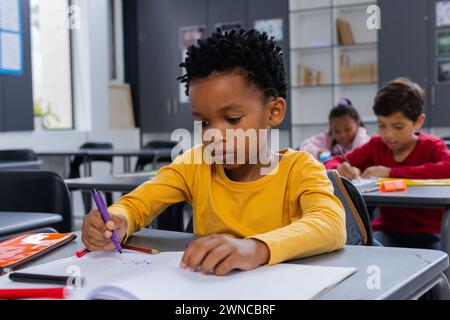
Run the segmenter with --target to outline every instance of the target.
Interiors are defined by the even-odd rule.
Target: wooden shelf
[[[345,84],[337,83],[333,86],[337,87],[344,87],[361,86],[378,86],[379,83],[377,82],[363,82],[361,83],[349,83]]]
[[[295,127],[307,127],[324,126],[329,126],[329,123],[327,122],[317,122],[315,123],[292,123],[292,126]],[[363,123],[366,125],[372,125],[377,124],[377,120],[376,119],[372,119],[366,120],[362,119]],[[450,141],[449,142],[450,144]]]
[[[291,52],[310,51],[321,51],[323,50],[330,51],[333,49],[343,49],[347,50],[358,49],[362,48],[367,47],[377,46],[378,42],[363,42],[361,43],[350,44],[344,45],[332,45],[324,46],[310,47],[306,47],[290,48]]]
[[[320,7],[311,8],[299,9],[291,10],[290,13],[291,14],[311,13],[313,13],[323,11],[329,11],[331,12],[333,8],[332,6],[322,6]]]
[[[308,86],[304,86],[294,85],[290,87],[293,89],[317,89],[326,88],[343,87],[362,86],[371,86],[378,85],[378,82],[369,82],[365,83],[356,83],[342,84],[338,83],[332,84],[314,85]]]
[[[323,6],[311,8],[298,9],[292,10],[289,12],[292,14],[306,13],[318,11],[330,11],[338,9],[338,10],[347,9],[351,9],[359,7],[364,7],[376,4],[376,1],[367,1],[369,2],[351,4],[339,5]]]
[[[353,33],[355,43],[349,44],[339,44],[339,40],[336,18],[341,18],[348,22],[352,28],[361,28],[356,24],[366,13],[365,7],[376,4],[376,1],[361,0],[361,3],[340,4],[335,1],[318,4],[323,6],[312,8],[304,8],[298,7],[290,11],[291,27],[291,47],[289,51],[291,58],[290,79],[294,80],[291,84],[291,125],[298,135],[291,138],[295,145],[314,132],[317,127],[328,127],[328,120],[326,115],[334,104],[343,96],[348,97],[357,106],[361,116],[367,119],[373,115],[371,101],[379,86],[378,82],[341,83],[339,66],[341,54],[348,58],[350,65],[369,63],[378,63],[378,45],[377,36],[365,30],[355,29]],[[312,70],[314,84],[315,75],[319,70],[322,74],[322,85],[299,85],[298,79],[300,70],[299,66],[307,67]],[[374,124],[376,121],[363,121],[368,124]],[[370,80],[362,78],[358,80]]]
[[[359,7],[367,7],[371,5],[375,5],[378,3],[375,1],[366,1],[368,2],[360,3],[351,4],[339,5],[333,6],[333,9],[338,10],[353,10]]]

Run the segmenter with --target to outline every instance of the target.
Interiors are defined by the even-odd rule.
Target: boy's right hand
[[[358,168],[354,167],[351,166],[348,162],[344,162],[341,166],[337,167],[339,168],[337,169],[340,175],[350,180],[354,180],[358,178],[361,174],[361,172]]]
[[[82,233],[82,241],[89,251],[112,251],[116,249],[111,239],[112,235],[112,231],[116,231],[121,242],[122,242],[127,232],[127,221],[125,216],[111,214],[111,220],[105,224],[98,210],[94,209],[87,215],[83,218]]]

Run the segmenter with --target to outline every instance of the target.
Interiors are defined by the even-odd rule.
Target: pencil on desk
[[[123,248],[126,249],[130,250],[135,251],[141,252],[149,254],[158,254],[161,252],[155,249],[145,248],[128,245],[123,245]]]

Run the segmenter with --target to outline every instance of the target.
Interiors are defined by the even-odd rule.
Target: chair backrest
[[[86,149],[112,149],[114,148],[112,143],[98,142],[90,142],[83,144],[80,148],[81,150]],[[96,157],[91,157],[91,161],[100,161],[112,163],[113,161],[113,157],[111,156],[94,156]]]
[[[177,146],[178,142],[172,141],[155,140],[155,141],[148,142],[148,143],[144,145],[143,149],[172,149]],[[154,160],[152,156],[140,156],[137,161],[135,169],[136,172],[143,171],[145,166],[149,164],[152,164]],[[166,158],[162,157],[158,159],[158,162],[172,162],[172,161],[171,157]]]
[[[0,161],[20,162],[21,161],[35,161],[39,160],[36,154],[33,150],[26,149],[22,149],[24,150],[0,150]]]
[[[54,225],[53,227],[60,232],[72,232],[72,217],[69,191],[62,177],[56,173],[45,170],[5,170],[0,172],[0,211],[21,212],[29,212],[56,213],[62,216],[63,222]]]
[[[80,166],[84,163],[85,159],[80,156],[75,156],[70,163],[70,171],[68,177],[69,179],[80,178]],[[109,143],[101,142],[89,142],[80,146],[80,150],[89,149],[113,149],[113,144]],[[90,158],[91,162],[107,162],[112,165],[113,161],[113,156],[96,156]],[[112,171],[112,166],[111,168]]]
[[[146,149],[171,149],[177,146],[178,142],[172,141],[155,140],[155,141],[148,142],[143,148]]]
[[[347,245],[364,245],[373,246],[373,238],[370,220],[367,208],[363,198],[359,192],[350,181],[343,177],[340,177],[339,173],[335,170],[330,170],[326,172],[333,185],[335,196],[339,198],[344,207],[346,214]]]

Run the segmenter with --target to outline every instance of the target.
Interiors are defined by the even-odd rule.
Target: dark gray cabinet
[[[177,79],[183,73],[179,65],[183,59],[183,49],[180,43],[180,28],[186,26],[203,25],[206,29],[207,23],[207,0],[172,0],[168,1],[152,0],[138,0],[137,12],[138,18],[139,93],[140,117],[141,128],[143,132],[165,132],[180,128],[193,129],[193,121],[189,103],[180,103],[180,86]]]
[[[290,60],[289,57],[290,50],[289,39],[289,1],[264,0],[247,0],[248,5],[247,13],[249,25],[248,28],[254,28],[255,21],[267,19],[283,19],[283,39],[277,43],[282,47],[283,51],[284,60],[286,76],[286,80],[289,81]],[[291,126],[291,113],[289,109],[290,93],[288,89],[288,94],[286,118],[283,123],[278,129],[285,130],[290,130]]]
[[[429,64],[430,68],[430,84],[429,101],[428,103],[430,107],[429,116],[432,126],[437,127],[450,127],[450,71],[445,75],[443,69],[440,76],[439,68],[450,68],[450,54],[445,52],[439,52],[438,39],[439,34],[443,34],[450,35],[450,26],[437,27],[436,20],[436,6],[437,0],[433,0],[428,2],[430,6],[429,8],[430,16],[430,30],[429,34],[430,44]]]
[[[175,20],[167,17],[168,13],[174,12],[177,4],[173,1],[147,0],[138,0],[137,12],[138,18],[138,57],[140,105],[140,119],[141,127],[143,132],[161,132],[173,128],[173,119],[171,116],[174,93],[174,85],[176,81],[175,61],[177,60],[176,54],[177,50],[175,32]]]
[[[21,0],[22,27],[23,35],[22,43],[23,47],[23,75],[0,75],[0,131],[29,131],[33,130],[34,124],[33,100],[32,87],[31,54],[30,27],[30,19],[29,0]]]
[[[381,11],[382,28],[379,33],[380,84],[400,76],[406,76],[423,86],[427,93],[426,109],[427,119],[426,125],[430,127],[450,127],[450,81],[439,80],[439,64],[446,63],[450,67],[450,54],[439,54],[437,39],[440,32],[450,32],[450,26],[437,28],[436,19],[436,4],[440,0],[378,0]]]
[[[243,28],[248,28],[247,11],[247,4],[245,0],[229,0],[225,1],[221,0],[209,0],[208,12],[209,26],[208,30],[210,34],[212,32],[219,26],[226,30],[234,27],[232,26],[240,26]]]
[[[193,120],[189,103],[180,103],[182,89],[176,79],[182,72],[179,66],[183,59],[183,49],[179,42],[180,34],[180,28],[188,26],[206,26],[206,36],[214,31],[217,24],[228,26],[237,23],[246,28],[254,27],[254,21],[258,19],[283,18],[285,34],[282,44],[285,52],[289,52],[288,31],[288,0],[270,0],[257,1],[231,0],[126,0],[136,1],[137,31],[137,54],[131,53],[129,57],[138,56],[138,65],[134,64],[130,61],[126,61],[127,72],[129,76],[127,81],[134,84],[137,89],[133,91],[133,97],[138,100],[139,112],[139,120],[143,133],[165,132],[180,128],[193,129]],[[125,15],[125,29],[136,24],[131,15]],[[283,128],[289,128],[290,119],[286,119]],[[286,70],[288,70],[289,57],[286,53]],[[132,37],[132,32],[126,33],[126,37]],[[133,43],[132,39],[124,39],[128,43]]]
[[[175,0],[177,5],[175,19],[177,32],[179,32],[180,28],[187,26],[203,26],[206,30],[207,26],[208,14],[207,10],[208,6],[208,0]],[[174,97],[172,107],[172,116],[174,121],[173,125],[175,129],[182,128],[192,131],[194,130],[194,120],[192,116],[191,108],[189,103],[181,103],[181,96],[184,95],[185,86],[177,83],[174,83],[173,87],[175,88]],[[182,76],[183,70],[178,66],[184,59],[183,53],[184,49],[179,43],[178,45],[177,52],[177,56],[174,62],[177,71],[175,76]]]
[[[379,32],[379,67],[380,85],[397,77],[404,76],[409,78],[422,86],[429,92],[429,35],[429,30],[428,1],[418,0],[378,0],[381,11],[381,25],[382,29]],[[430,107],[427,103],[426,112],[429,116],[430,111]],[[428,115],[428,126],[431,119]]]

